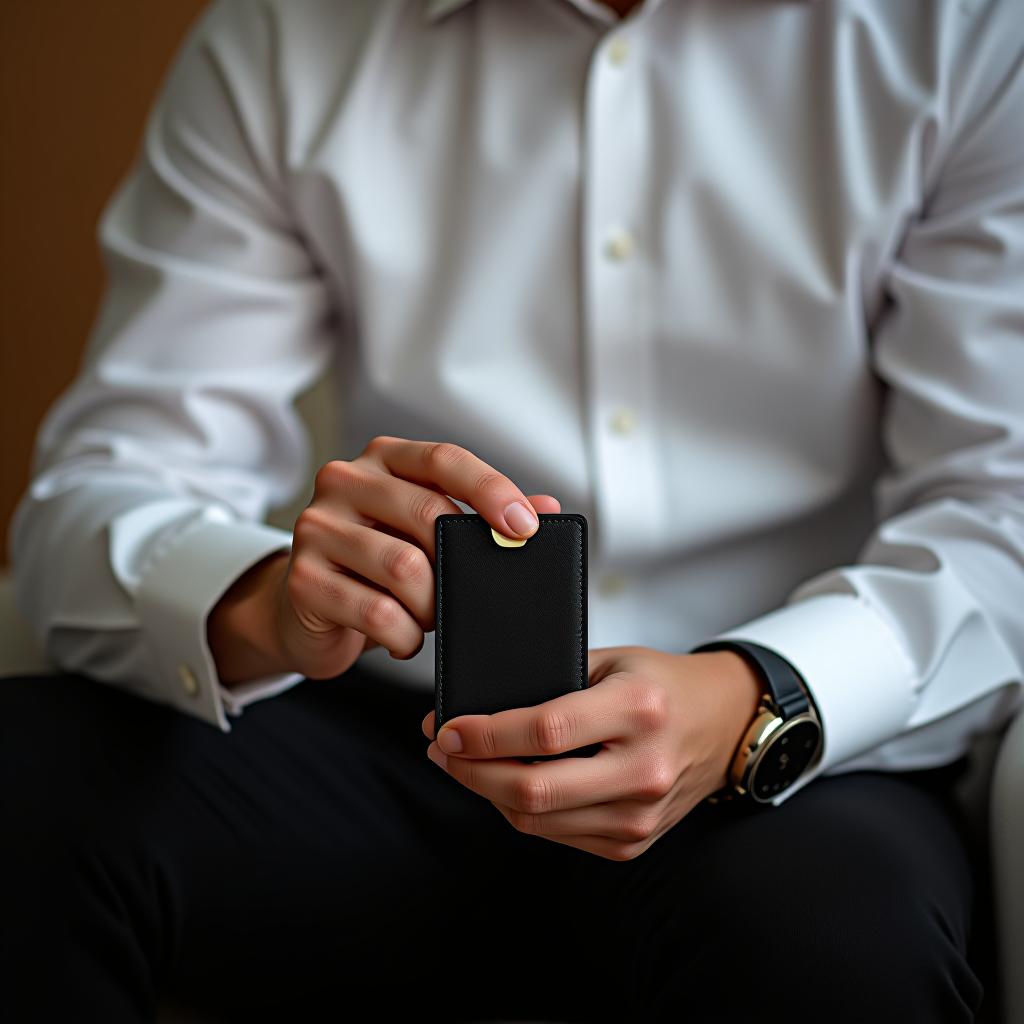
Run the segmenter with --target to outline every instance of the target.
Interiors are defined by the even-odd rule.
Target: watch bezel
[[[815,764],[821,752],[822,730],[816,715],[810,709],[784,720],[775,709],[765,702],[745,735],[732,766],[730,780],[737,794],[761,804],[770,804],[799,780],[801,776]],[[780,739],[804,724],[814,725],[817,739],[815,749],[802,772],[781,790],[766,797],[757,796],[750,784],[751,779],[767,753]]]

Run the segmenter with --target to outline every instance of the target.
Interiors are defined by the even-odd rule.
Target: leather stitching
[[[440,721],[444,722],[444,635],[442,626],[443,614],[443,543],[446,527],[458,524],[475,526],[480,517],[442,521],[437,536],[437,580],[438,584],[436,633],[438,662],[437,667],[438,713]],[[581,628],[585,628],[585,600],[583,580],[583,551],[582,524],[576,519],[565,517],[553,517],[542,521],[547,524],[567,523],[574,527],[579,537],[577,548],[577,580],[579,588]],[[578,665],[578,677],[577,690],[586,689],[586,658],[580,657]]]

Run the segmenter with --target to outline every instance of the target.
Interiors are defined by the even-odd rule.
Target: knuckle
[[[319,535],[321,529],[317,514],[311,507],[307,507],[298,515],[293,526],[293,543],[299,547],[312,543],[315,537]]]
[[[563,711],[547,711],[533,718],[533,740],[535,747],[543,753],[557,753],[570,748],[575,729],[571,717]]]
[[[661,687],[650,685],[645,685],[638,688],[633,701],[633,714],[634,724],[637,730],[642,733],[657,732],[664,728],[669,718],[669,700],[667,692]]]
[[[296,519],[293,528],[293,540],[300,545],[313,545],[320,537],[329,532],[338,533],[338,524],[328,512],[314,505],[310,505],[303,509]]]
[[[497,745],[495,732],[492,726],[488,723],[481,728],[479,734],[479,740],[481,749],[484,754],[489,757],[495,756],[497,752]]]
[[[542,776],[534,776],[516,784],[513,794],[513,806],[516,810],[533,815],[540,815],[552,809],[553,802],[550,784]]]
[[[424,451],[424,460],[427,465],[441,470],[445,470],[462,462],[469,456],[469,452],[461,446],[448,442],[431,442]]]
[[[399,583],[415,583],[425,578],[430,568],[427,557],[424,552],[420,549],[408,544],[399,544],[391,548],[387,560],[387,570],[390,576]]]
[[[372,628],[377,629],[386,629],[394,625],[398,620],[400,613],[397,602],[391,597],[385,594],[379,594],[368,599],[363,607],[362,616],[364,622]]]
[[[335,604],[342,604],[345,599],[345,591],[341,576],[328,570],[312,559],[300,556],[294,559],[285,584],[288,597],[294,607],[301,608],[309,604],[311,599],[317,595],[322,595]]]
[[[343,460],[331,460],[320,467],[314,478],[314,493],[319,494],[324,494],[344,488],[350,482],[354,472],[354,468],[350,462]]]
[[[627,842],[639,843],[647,840],[653,835],[658,823],[652,818],[641,816],[632,816],[625,821],[621,829],[621,839]]]
[[[674,783],[671,770],[666,762],[660,758],[655,758],[646,765],[642,771],[637,789],[637,796],[643,799],[654,800],[662,799],[670,793]]]
[[[410,512],[413,522],[418,524],[428,532],[433,529],[435,520],[437,516],[447,511],[447,507],[440,498],[430,491],[424,491],[415,494],[411,500]]]
[[[398,439],[390,435],[375,435],[367,444],[364,448],[364,452],[375,454],[382,449],[390,446]]]
[[[507,497],[508,485],[506,478],[491,469],[481,473],[476,480],[474,486],[474,493],[485,502],[491,499],[497,502]]]
[[[314,581],[316,569],[312,560],[298,553],[292,561],[286,582],[286,587],[290,596],[304,593]]]
[[[519,831],[525,834],[532,835],[541,835],[543,830],[542,816],[515,810],[509,814],[510,823]]]

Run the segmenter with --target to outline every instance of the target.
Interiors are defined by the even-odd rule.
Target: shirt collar
[[[472,0],[426,0],[425,5],[425,15],[428,20],[434,21],[468,4]]]
[[[440,18],[454,10],[467,4],[471,0],[426,0],[426,8],[425,13],[428,20],[435,20]]]

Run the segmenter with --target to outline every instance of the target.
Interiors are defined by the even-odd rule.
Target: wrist
[[[688,655],[706,660],[716,703],[717,735],[715,764],[709,792],[714,792],[728,784],[729,771],[739,746],[751,722],[756,715],[765,691],[763,679],[744,658],[733,651],[725,650]]]
[[[276,615],[277,595],[287,573],[290,553],[286,548],[272,553],[251,567],[230,585],[207,617],[207,640],[221,683],[228,688],[254,679],[289,670],[281,644]]]
[[[700,645],[693,653],[703,653],[731,651],[742,657],[760,679],[764,688],[756,716],[750,723],[736,748],[729,772],[729,784],[722,798],[744,797],[760,803],[770,803],[799,781],[821,753],[822,729],[804,679],[792,664],[772,649],[749,640],[727,639]]]
[[[740,655],[732,651],[717,651],[702,656],[719,659],[721,666],[721,683],[727,702],[726,730],[732,741],[732,751],[736,748],[744,731],[755,714],[765,692],[764,681],[754,668]]]

